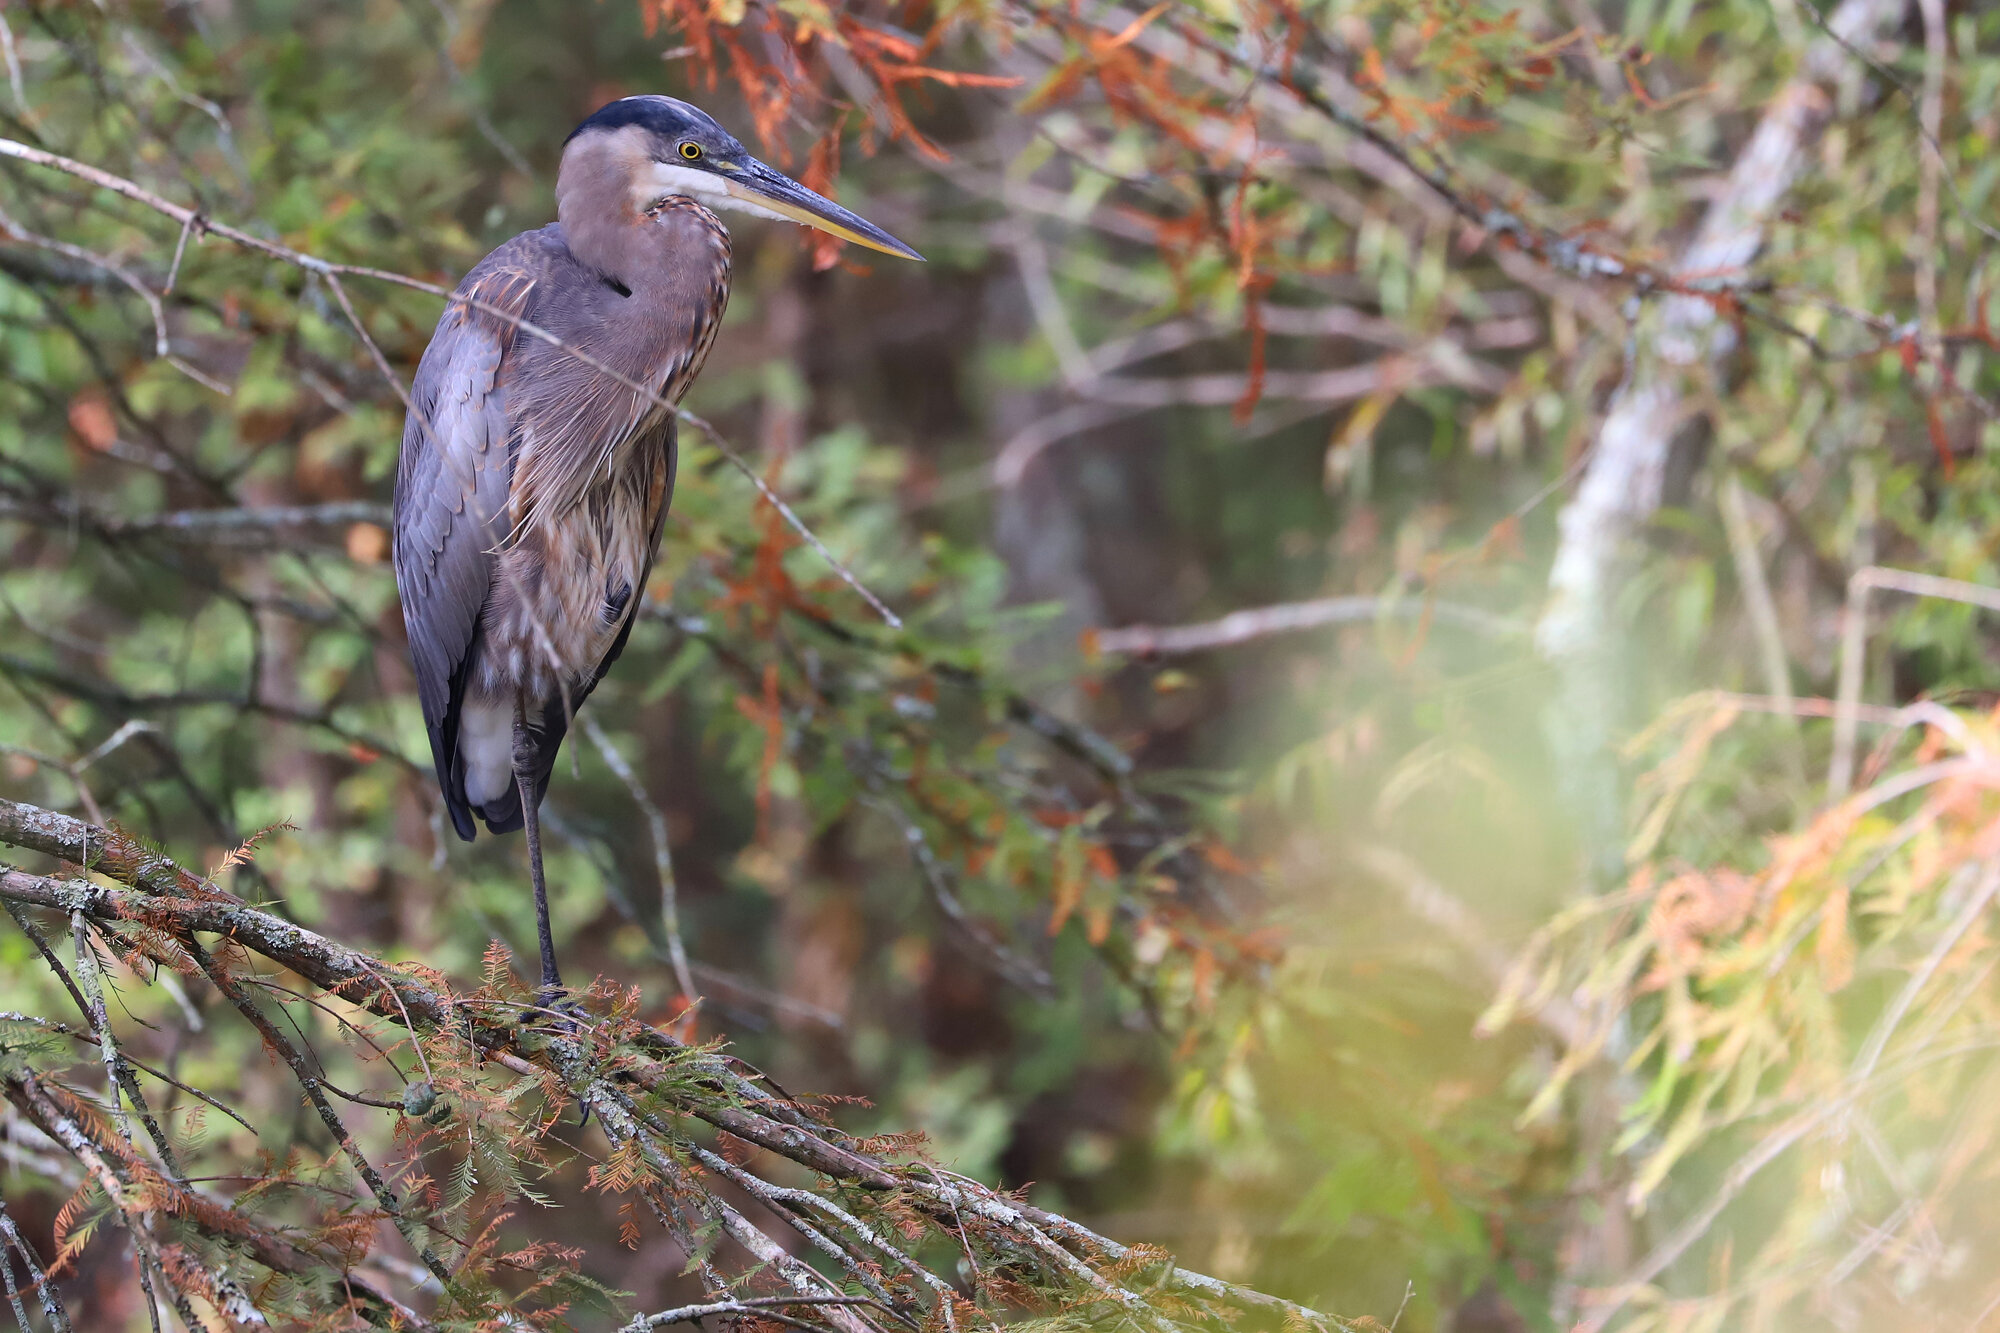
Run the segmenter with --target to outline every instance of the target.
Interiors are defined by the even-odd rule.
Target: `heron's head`
[[[753,157],[744,146],[702,110],[686,102],[660,95],[626,97],[603,107],[580,124],[565,143],[564,176],[587,161],[598,168],[593,178],[627,191],[626,199],[614,201],[642,210],[664,196],[687,196],[715,210],[732,210],[797,222],[876,251],[921,260],[921,254],[880,228]]]

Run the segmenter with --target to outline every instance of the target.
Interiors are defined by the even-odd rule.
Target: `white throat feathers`
[[[729,190],[727,180],[710,171],[697,169],[670,162],[651,161],[635,183],[634,206],[642,211],[663,196],[682,196],[694,199],[715,211],[735,211],[777,221],[792,221],[785,215],[745,199]]]

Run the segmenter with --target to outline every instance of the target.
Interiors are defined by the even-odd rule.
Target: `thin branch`
[[[1235,646],[1275,635],[1296,633],[1337,625],[1377,621],[1389,618],[1431,620],[1458,625],[1498,639],[1527,633],[1526,623],[1476,608],[1415,595],[1405,597],[1343,596],[1239,610],[1213,621],[1165,627],[1132,626],[1094,631],[1095,646],[1100,652],[1141,656],[1181,655]]]
[[[1921,160],[1916,215],[1916,252],[1912,255],[1920,335],[1927,343],[1939,333],[1938,282],[1942,259],[1939,234],[1939,187],[1946,165],[1938,139],[1942,120],[1948,35],[1944,0],[1916,0],[1922,18],[1925,44],[1924,88],[1918,104],[1918,127],[1928,149]],[[2000,233],[1989,238],[2000,240]]]
[[[191,365],[172,351],[163,299],[129,270],[107,258],[85,248],[31,232],[0,209],[0,233],[13,239],[102,269],[138,296],[148,307],[155,333],[155,355],[205,387],[224,396],[230,396],[231,388]]]
[[[767,1206],[808,1243],[838,1264],[850,1280],[867,1290],[884,1311],[909,1328],[919,1328],[920,1322],[909,1310],[899,1307],[890,1293],[849,1247],[840,1244],[806,1218],[804,1199],[818,1199],[808,1191],[793,1190],[771,1184],[708,1149],[694,1145],[689,1154],[706,1169],[724,1177]],[[869,1241],[881,1249],[879,1237],[857,1220],[857,1225],[869,1233]],[[842,1210],[834,1208],[834,1215],[846,1217]],[[648,1122],[658,1128],[656,1120]]]
[[[1842,632],[1837,679],[1836,723],[1828,777],[1828,799],[1841,800],[1852,790],[1855,762],[1856,725],[1861,715],[1859,704],[1864,685],[1869,593],[1877,589],[1922,597],[1934,597],[1962,602],[2000,614],[2000,590],[1959,580],[1912,571],[1870,565],[1855,571],[1849,580],[1847,597],[1842,616]]]
[[[139,1283],[147,1310],[156,1331],[159,1325],[155,1296],[154,1274],[161,1269],[156,1242],[148,1222],[148,1208],[132,1196],[134,1183],[126,1177],[139,1171],[136,1161],[121,1159],[125,1172],[114,1169],[97,1143],[51,1094],[32,1071],[22,1070],[8,1074],[3,1081],[7,1097],[45,1133],[62,1145],[86,1170],[117,1209],[123,1225],[133,1243]],[[200,1325],[179,1283],[169,1278],[166,1285],[185,1324],[191,1329]]]
[[[142,1182],[149,1193],[161,1197],[158,1211],[195,1225],[217,1240],[242,1245],[256,1262],[276,1272],[295,1275],[333,1272],[340,1283],[369,1308],[370,1322],[436,1333],[436,1326],[349,1271],[351,1265],[340,1255],[310,1251],[187,1188],[151,1174]],[[0,1088],[36,1128],[70,1152],[123,1210],[128,1186],[107,1158],[113,1155],[55,1101],[50,1088],[31,1072],[23,1071],[0,1080]],[[219,1309],[254,1308],[221,1273],[199,1268],[193,1270],[216,1286],[207,1296]],[[189,1312],[184,1315],[191,1330],[208,1326]],[[12,1232],[11,1223],[0,1211],[0,1227]],[[130,1171],[142,1169],[120,1157],[120,1165]],[[144,1213],[138,1213],[134,1223],[143,1225]],[[238,1314],[238,1322],[256,1322]]]
[[[1106,376],[1081,380],[1072,387],[1089,401],[1072,415],[1058,414],[1019,432],[996,454],[991,471],[997,486],[1017,486],[1035,459],[1050,445],[1103,421],[1138,411],[1187,406],[1223,407],[1238,404],[1253,382],[1248,374],[1211,373],[1169,377]],[[1492,366],[1473,360],[1454,341],[1438,340],[1410,352],[1330,371],[1269,371],[1260,379],[1262,400],[1295,401],[1329,406],[1352,402],[1389,389],[1403,391],[1447,384],[1490,395],[1504,390],[1510,378]]]
[[[956,894],[948,868],[940,860],[921,826],[894,799],[880,794],[883,784],[879,775],[870,773],[869,782],[879,795],[870,803],[895,823],[938,909],[954,927],[974,945],[980,958],[1002,979],[1043,1000],[1053,995],[1053,980],[1046,969],[1008,948],[984,923],[971,916]]]
[[[212,953],[190,939],[183,942],[214,985],[258,1031],[267,1047],[283,1059],[331,1136],[427,1270],[448,1291],[454,1289],[453,1277],[406,1212],[402,1202],[362,1152],[340,1117],[321,1091],[321,1081],[300,1050],[269,1020]]]
[[[680,927],[677,886],[666,821],[658,805],[651,799],[633,769],[592,714],[582,718],[582,729],[600,752],[607,765],[620,780],[647,820],[661,895],[659,917],[671,967],[685,1003],[692,1007],[701,997],[693,979]]]
[[[8,1290],[13,1295],[12,1260],[6,1251],[9,1246],[20,1256],[31,1286],[38,1295],[43,1313],[54,1333],[73,1333],[66,1309],[61,1302],[53,1282],[40,1263],[35,1252],[20,1232],[7,1210],[4,1197],[0,1197],[0,1238],[4,1238],[7,1246],[0,1246],[0,1266],[8,1270]],[[29,1333],[25,1319],[22,1324],[22,1333]],[[18,1301],[15,1307],[19,1313]]]
[[[1766,689],[1786,712],[1794,696],[1789,662],[1778,614],[1740,477],[1733,469],[1724,476],[1718,501],[1728,543],[1765,678]],[[1804,787],[1804,767],[1796,741],[1797,724],[1793,725],[1793,742],[1784,747],[1789,774],[1799,786]]]
[[[134,1069],[136,1062],[127,1057],[115,1039],[104,997],[104,982],[90,935],[91,927],[80,913],[72,913],[71,926],[77,961],[76,976],[88,1005],[87,1018],[93,1028],[107,1076],[107,1099],[122,1137],[131,1142],[130,1125],[120,1099],[121,1095],[131,1102],[169,1178],[185,1186],[186,1179],[170,1141],[139,1086]]]
[[[33,124],[33,113],[27,101],[22,69],[14,36],[6,12],[0,10],[0,60],[4,61],[10,90],[17,109],[24,118]]]
[[[176,285],[190,236],[205,229],[199,214],[194,214],[182,223],[168,272],[160,293],[163,298],[172,294]]]
[[[237,546],[272,546],[284,541],[296,541],[296,530],[372,523],[387,527],[391,517],[389,506],[373,501],[339,501],[313,505],[182,510],[127,517],[97,513],[74,498],[67,497],[41,505],[0,497],[0,519],[47,519],[68,527],[81,519],[106,536],[153,535],[177,542]]]
[[[848,1305],[876,1305],[871,1297],[825,1296],[821,1297],[756,1297],[683,1306],[636,1318],[621,1328],[620,1333],[638,1333],[679,1323],[691,1323],[715,1315],[763,1315],[770,1311],[791,1308]]]
[[[0,1285],[3,1285],[20,1333],[32,1333],[27,1313],[21,1299],[13,1268],[13,1257],[8,1247],[0,1244]],[[0,14],[0,26],[4,26],[4,14]],[[4,1201],[0,1201],[0,1210],[4,1210]]]
[[[258,714],[298,726],[320,730],[343,741],[360,746],[375,755],[389,758],[412,772],[427,772],[385,739],[344,725],[336,720],[331,709],[317,710],[276,703],[254,695],[208,689],[136,695],[99,681],[91,681],[52,666],[32,662],[9,653],[0,653],[0,673],[23,676],[61,693],[127,713],[168,712],[191,708],[224,707]]]
[[[811,607],[789,607],[822,632],[846,644],[869,647],[882,652],[911,651],[931,672],[957,685],[998,694],[1009,719],[1049,741],[1069,755],[1086,764],[1113,786],[1124,786],[1133,774],[1133,762],[1112,740],[1086,726],[1058,716],[1019,691],[995,682],[989,675],[966,665],[916,653],[897,641],[886,641],[835,620]],[[685,618],[674,623],[686,626]]]
[[[121,1061],[157,1080],[204,1102],[255,1134],[255,1127],[239,1113],[211,1095],[185,1083],[147,1063],[121,1051]],[[95,1040],[91,1035],[62,1023],[17,1011],[0,1011],[0,1022],[32,1025],[79,1042],[90,1043]],[[7,903],[10,909],[19,911],[15,904]]]
[[[1497,989],[1504,984],[1511,969],[1511,959],[1495,942],[1493,926],[1473,911],[1461,898],[1437,882],[1411,858],[1387,846],[1359,844],[1348,854],[1367,873],[1398,888],[1412,914],[1436,929],[1479,968],[1485,979]],[[1535,1018],[1568,1047],[1581,1046],[1587,1035],[1585,1018],[1567,998],[1552,995],[1535,1010]]]

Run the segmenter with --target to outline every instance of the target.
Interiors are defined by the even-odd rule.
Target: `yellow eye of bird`
[[[691,142],[683,142],[679,147],[680,156],[689,161],[699,160],[702,155],[702,149],[698,144]]]

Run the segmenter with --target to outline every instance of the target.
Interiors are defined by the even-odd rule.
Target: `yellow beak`
[[[854,244],[891,255],[922,261],[924,256],[880,228],[785,175],[753,159],[739,170],[720,177],[730,196]]]

